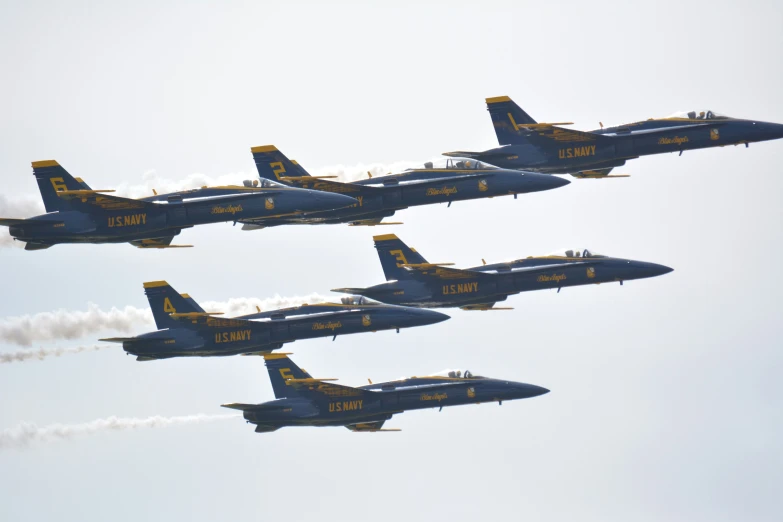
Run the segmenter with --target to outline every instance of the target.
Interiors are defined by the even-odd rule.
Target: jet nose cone
[[[420,324],[426,325],[439,323],[450,319],[450,316],[446,314],[432,310],[421,309],[414,312],[414,313]]]
[[[521,398],[530,398],[540,396],[546,394],[550,392],[550,390],[543,387],[538,386],[530,384],[519,384],[517,388]]]
[[[356,199],[345,195],[327,192],[319,192],[316,197],[317,200],[324,209],[336,209],[348,207],[358,203]]]
[[[664,265],[652,263],[644,263],[643,270],[647,273],[646,277],[654,277],[666,274],[671,272],[675,269]]]
[[[527,183],[528,191],[542,191],[554,189],[570,184],[570,181],[564,178],[553,175],[530,172],[525,172],[523,178],[526,183]]]
[[[551,184],[551,188],[557,188],[565,186],[571,183],[569,180],[562,177],[555,176],[550,174],[549,179],[549,180]]]
[[[764,129],[769,137],[768,139],[778,139],[783,138],[783,124],[771,123],[767,123]]]

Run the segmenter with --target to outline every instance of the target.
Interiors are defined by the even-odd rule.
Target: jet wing
[[[105,195],[103,191],[83,190],[69,190],[56,192],[59,197],[66,200],[76,201],[105,210],[119,210],[142,209],[150,210],[158,207],[153,203],[115,196]]]
[[[341,194],[367,196],[378,194],[377,188],[360,184],[346,183],[328,180],[321,178],[309,176],[302,176],[300,177],[281,177],[280,181],[296,187]]]
[[[342,385],[331,382],[325,382],[327,379],[315,379],[310,378],[306,379],[286,379],[286,384],[293,387],[300,392],[310,392],[321,396],[325,399],[354,398],[368,398],[377,393],[375,392],[366,390]]]
[[[476,279],[487,279],[494,278],[496,274],[490,274],[483,272],[443,267],[444,266],[434,266],[431,264],[424,264],[420,265],[402,265],[414,278],[435,278],[445,280]]]
[[[439,185],[445,182],[452,182],[456,180],[461,180],[477,178],[485,179],[493,175],[492,170],[481,170],[479,173],[446,175],[436,178],[406,180],[404,176],[399,177],[391,176],[386,176],[377,178],[373,178],[371,183],[364,183],[361,185],[376,188],[375,185],[386,187],[426,187],[432,185]]]

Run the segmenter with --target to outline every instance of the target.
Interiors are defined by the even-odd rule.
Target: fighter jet
[[[553,174],[570,174],[578,178],[627,177],[623,175],[608,175],[613,168],[624,165],[627,160],[646,155],[690,150],[711,147],[743,144],[748,147],[749,143],[783,138],[783,125],[752,120],[733,118],[710,110],[679,112],[664,118],[654,118],[623,125],[588,131],[580,131],[562,128],[572,122],[552,123],[538,123],[507,96],[485,99],[498,139],[499,147],[481,152],[451,152],[444,155],[474,158],[503,168],[520,169]]]
[[[383,218],[392,216],[397,211],[408,207],[436,203],[446,203],[450,206],[452,202],[473,199],[522,194],[552,189],[569,184],[565,180],[535,173],[501,169],[476,160],[455,158],[445,159],[437,163],[429,162],[418,168],[408,169],[400,173],[366,179],[350,183],[344,183],[328,179],[337,176],[311,176],[297,163],[289,159],[273,145],[251,148],[260,178],[288,185],[327,192],[349,195],[358,201],[352,207],[309,214],[302,216],[282,216],[271,218],[241,218],[244,231],[285,224],[332,224],[347,223],[354,226],[390,225],[399,223],[381,223]]]
[[[172,239],[184,229],[196,225],[260,217],[304,215],[309,212],[329,210],[354,205],[356,200],[348,196],[287,187],[269,182],[247,181],[241,186],[206,187],[137,199],[124,198],[105,194],[114,190],[92,190],[81,178],[74,178],[55,160],[33,162],[32,166],[47,213],[27,219],[0,218],[0,225],[10,227],[10,233],[15,239],[26,242],[25,250],[40,250],[62,243],[128,243],[140,248],[172,248],[192,245],[171,245]]]
[[[549,393],[548,389],[533,385],[475,375],[469,371],[449,370],[430,375],[353,387],[332,383],[335,379],[317,379],[297,366],[285,353],[263,354],[276,400],[258,404],[231,403],[221,406],[242,411],[246,422],[256,424],[256,433],[269,432],[288,426],[343,426],[355,432],[401,431],[397,429],[382,429],[383,424],[395,414],[410,410],[492,402],[530,398]]]
[[[465,310],[497,310],[510,308],[493,308],[496,302],[503,301],[510,295],[531,290],[556,289],[573,286],[625,281],[653,277],[672,272],[671,268],[657,264],[605,256],[587,249],[567,249],[543,256],[525,258],[509,262],[490,264],[464,269],[448,268],[454,263],[430,263],[414,249],[409,247],[393,234],[374,236],[375,244],[387,282],[366,288],[339,288],[332,291],[366,296],[386,303],[428,308],[459,307]]]
[[[285,344],[301,339],[328,337],[335,339],[339,335],[386,330],[395,330],[438,323],[449,319],[448,315],[433,311],[376,303],[359,297],[343,298],[341,304],[333,303],[315,304],[255,313],[231,318],[217,318],[222,312],[205,312],[188,294],[179,294],[166,281],[154,281],[143,284],[158,331],[147,333],[134,337],[101,339],[101,341],[122,343],[124,351],[137,357],[138,361],[195,356],[203,357],[266,353],[280,348]]]

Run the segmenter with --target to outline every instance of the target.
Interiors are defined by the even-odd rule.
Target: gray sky
[[[0,248],[0,319],[57,310],[147,306],[140,283],[163,278],[200,301],[324,294],[332,287],[373,285],[384,278],[370,236],[394,232],[430,259],[466,266],[583,245],[603,253],[666,264],[676,271],[652,280],[524,294],[510,298],[511,313],[450,312],[454,319],[428,328],[295,343],[288,350],[312,374],[357,384],[455,367],[545,386],[553,393],[533,400],[406,413],[387,423],[402,433],[355,434],[343,429],[286,429],[260,436],[241,420],[103,433],[0,451],[0,520],[270,519],[276,517],[379,520],[508,518],[538,520],[779,520],[783,517],[782,310],[781,141],[755,145],[642,158],[618,170],[633,177],[609,181],[577,180],[565,188],[540,194],[411,209],[397,215],[406,225],[379,229],[338,226],[280,228],[248,233],[224,223],[185,231],[176,241],[197,245],[193,250],[141,251],[128,246],[59,246],[39,252]],[[177,181],[192,176],[248,178],[256,174],[248,147],[273,143],[310,170],[425,160],[444,151],[486,149],[497,144],[483,98],[508,94],[539,121],[574,121],[581,130],[704,107],[738,117],[783,122],[781,66],[783,8],[779,2],[712,2],[630,4],[625,2],[486,2],[470,7],[405,2],[387,6],[242,2],[42,3],[0,2],[0,174],[7,199],[39,197],[29,162],[52,158],[97,189],[143,184],[145,174]],[[253,358],[173,360],[139,364],[117,347],[52,359],[0,365],[0,431],[21,424],[83,423],[102,418],[225,414],[220,403],[265,401],[274,398],[262,360]],[[108,331],[71,341],[36,343],[35,347],[91,345]],[[0,354],[20,349],[14,344],[0,344]]]

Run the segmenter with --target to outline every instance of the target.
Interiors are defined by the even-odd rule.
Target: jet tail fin
[[[69,201],[58,197],[57,192],[74,191],[84,190],[88,186],[83,180],[74,178],[55,160],[45,160],[32,162],[33,171],[36,178],[46,211],[51,212],[68,210],[72,207]]]
[[[508,96],[486,98],[487,108],[490,114],[499,144],[502,145],[527,143],[528,141],[522,132],[518,129],[518,125],[523,124],[536,124],[537,122],[523,110]]]
[[[271,384],[276,398],[294,397],[299,395],[296,389],[288,385],[285,381],[293,379],[312,379],[311,375],[299,367],[289,358],[287,353],[268,353],[263,355],[268,372]]]
[[[196,313],[205,313],[203,309],[191,298],[187,294],[181,295],[165,281],[155,281],[151,282],[144,282],[143,287],[151,308],[156,325],[160,329],[183,327],[187,322],[179,321],[170,315],[173,314]]]
[[[373,238],[384,273],[387,281],[394,280],[411,279],[410,275],[403,265],[416,264],[423,264],[427,263],[426,259],[414,249],[408,246],[394,234],[387,234],[375,236]]]
[[[278,182],[285,182],[284,178],[290,177],[297,178],[310,176],[306,171],[295,162],[289,159],[274,145],[252,147],[251,150],[260,178],[267,179]]]

